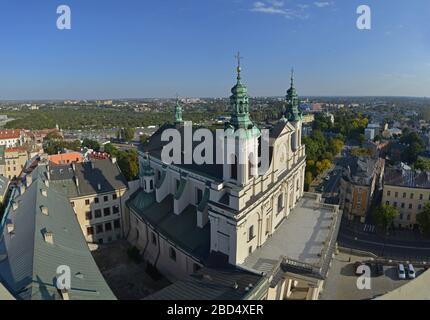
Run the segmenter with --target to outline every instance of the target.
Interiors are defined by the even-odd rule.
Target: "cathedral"
[[[302,143],[302,115],[299,109],[299,100],[292,73],[290,87],[287,92],[284,113],[278,121],[263,128],[254,123],[250,115],[247,87],[243,82],[239,61],[237,68],[237,81],[231,91],[230,104],[231,116],[224,126],[227,137],[240,130],[243,143],[235,146],[233,159],[226,159],[229,155],[224,155],[224,162],[215,164],[179,163],[167,163],[162,160],[162,152],[167,143],[162,137],[164,130],[177,129],[182,140],[182,158],[189,153],[180,103],[176,102],[173,121],[160,127],[139,152],[140,170],[140,187],[127,202],[128,213],[124,222],[128,241],[138,248],[145,261],[154,267],[174,284],[149,297],[153,299],[182,299],[174,293],[187,291],[186,299],[318,299],[336,247],[336,239],[341,217],[337,206],[324,204],[319,194],[304,193],[304,183],[306,160],[305,147]],[[262,129],[268,130],[268,165],[256,175],[258,159],[262,152]],[[236,159],[254,157],[253,161],[240,162]],[[222,289],[212,292],[209,288],[214,285]],[[196,283],[192,291],[187,283],[191,282]],[[219,148],[214,146],[214,153],[219,152]]]

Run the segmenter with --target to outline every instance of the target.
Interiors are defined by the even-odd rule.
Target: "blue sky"
[[[32,99],[173,97],[177,93],[182,96],[226,97],[235,80],[235,52],[240,50],[243,57],[243,77],[252,96],[283,95],[289,83],[289,71],[293,65],[296,71],[297,87],[300,95],[373,95],[430,96],[430,0],[321,0],[317,1],[301,0],[90,0],[0,0],[0,99]],[[68,4],[72,11],[72,30],[60,31],[56,28],[56,9],[59,4]],[[362,32],[356,28],[357,6],[368,3],[372,10],[372,30]]]

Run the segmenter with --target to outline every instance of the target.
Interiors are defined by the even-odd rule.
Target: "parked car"
[[[403,280],[406,279],[406,275],[404,266],[403,264],[399,264],[398,267],[398,275],[399,279]]]
[[[414,268],[412,264],[409,264],[408,267],[408,276],[410,279],[414,279],[416,278],[416,274]]]

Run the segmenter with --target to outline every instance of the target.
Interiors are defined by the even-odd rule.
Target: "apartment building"
[[[424,205],[430,201],[430,172],[413,170],[409,167],[402,164],[401,166],[386,168],[385,172],[384,181],[382,203],[388,205],[395,207],[399,213],[394,222],[395,227],[402,228],[414,229],[418,227],[416,220],[417,215],[420,213]]]
[[[10,148],[5,149],[4,154],[5,163],[4,170],[4,175],[10,180],[20,176],[25,167],[27,162],[29,159],[29,155],[25,147],[16,147]]]
[[[24,140],[24,133],[22,130],[16,129],[18,130],[10,129],[6,129],[4,130],[0,130],[0,145],[5,147],[8,148],[16,147],[22,145],[22,144]]]
[[[381,158],[363,157],[350,157],[347,169],[344,170],[341,180],[340,193],[340,206],[351,221],[356,218],[363,222],[364,222],[369,209],[378,188],[382,187],[382,181],[385,164],[385,160]]]
[[[115,159],[110,160],[94,160],[90,162],[78,163],[74,163],[49,167],[50,183],[69,198],[71,205],[74,210],[83,233],[87,242],[102,244],[111,242],[121,238],[123,236],[122,219],[124,207],[123,200],[123,195],[128,190],[128,185],[117,164]]]

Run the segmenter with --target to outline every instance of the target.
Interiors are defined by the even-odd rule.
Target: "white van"
[[[410,279],[414,279],[416,278],[416,274],[414,268],[412,264],[409,264],[408,267],[408,276]]]
[[[406,279],[405,269],[403,264],[399,264],[398,267],[398,275],[399,279],[403,280]]]

